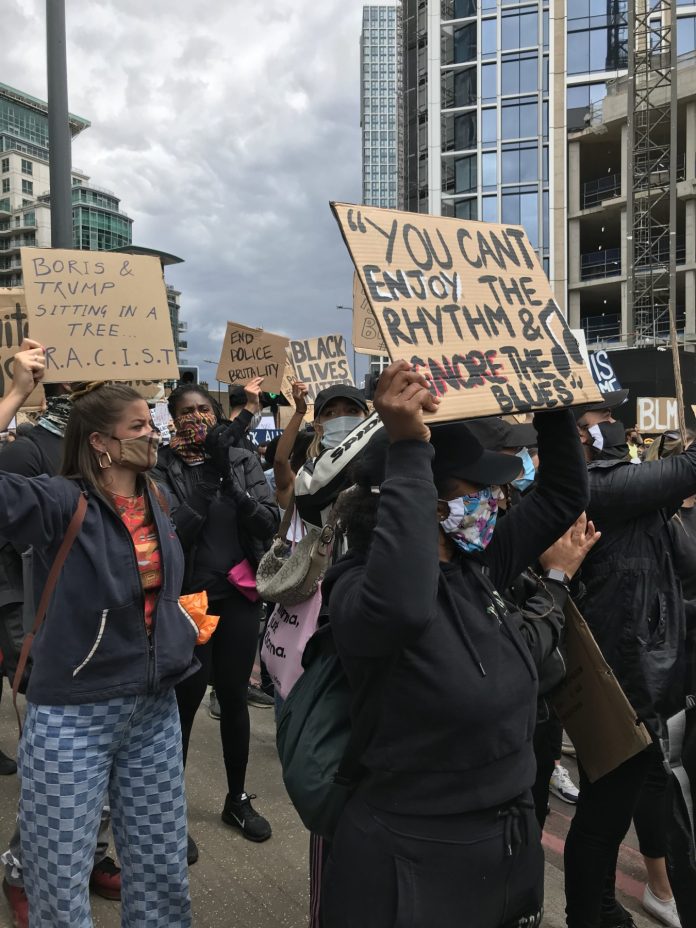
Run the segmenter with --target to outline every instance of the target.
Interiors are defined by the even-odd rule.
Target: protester
[[[211,640],[195,649],[202,668],[176,688],[182,729],[184,758],[186,758],[194,719],[205,693],[212,667],[220,713],[220,732],[228,787],[221,819],[251,841],[263,842],[272,836],[271,825],[253,806],[245,785],[250,736],[248,688],[257,648],[261,613],[260,604],[245,597],[227,578],[232,568],[247,561],[254,572],[279,523],[278,511],[255,453],[247,448],[245,435],[257,407],[261,378],[245,385],[245,405],[231,422],[222,422],[220,409],[207,391],[200,387],[180,387],[169,397],[169,407],[176,426],[176,436],[162,454],[155,475],[157,480],[169,489],[178,502],[172,514],[186,550],[187,566],[184,592],[206,590],[210,614],[221,616]],[[194,840],[189,836],[188,858],[193,863],[199,855]]]
[[[70,384],[45,384],[46,408],[35,425],[8,448],[0,460],[0,470],[28,477],[55,476],[60,468],[65,430],[72,405]],[[21,554],[10,541],[0,547],[0,587],[3,603],[0,607],[0,647],[3,657],[3,667],[11,684],[14,678],[24,637],[24,622],[25,594]],[[18,825],[11,839],[8,850],[0,858],[4,866],[3,891],[11,908],[16,928],[28,928],[28,902],[24,888],[20,830]],[[102,812],[90,883],[92,889],[98,894],[109,899],[120,899],[120,870],[108,854],[110,823],[109,809],[107,805]]]
[[[122,925],[127,926],[190,926],[191,920],[186,853],[186,817],[179,723],[173,686],[196,668],[192,652],[197,628],[177,604],[183,573],[183,555],[171,523],[146,475],[155,463],[158,442],[145,401],[127,385],[91,384],[75,394],[65,433],[61,476],[27,478],[0,472],[0,532],[21,544],[34,545],[35,592],[40,593],[83,493],[87,501],[84,519],[56,583],[44,623],[32,648],[33,665],[27,692],[27,712],[19,759],[21,779],[20,820],[25,882],[32,924],[64,928],[87,928],[91,923],[88,886],[103,803],[108,793],[113,819],[114,837],[122,868]],[[33,390],[45,366],[44,351],[34,342],[27,342],[15,359],[13,389],[0,403],[0,427],[4,426]],[[57,781],[46,773],[52,769],[60,771]]]
[[[498,487],[515,478],[521,467],[508,456],[485,451],[464,424],[427,428],[422,417],[438,408],[425,379],[402,360],[383,372],[374,401],[392,445],[378,435],[364,455],[357,490],[348,494],[343,514],[351,551],[324,579],[330,619],[341,659],[356,694],[370,683],[375,670],[382,673],[376,729],[362,760],[367,775],[344,810],[333,842],[324,885],[323,918],[331,928],[383,926],[404,919],[416,925],[456,925],[464,919],[468,927],[540,924],[543,901],[543,856],[529,791],[535,774],[532,738],[535,723],[538,670],[557,646],[560,627],[548,618],[529,622],[509,613],[496,589],[503,589],[577,520],[587,501],[585,472],[571,414],[562,412],[536,416],[541,464],[537,489],[496,524]]]
[[[322,493],[317,496],[312,492],[312,478],[317,460],[328,451],[338,446],[365,418],[369,411],[363,392],[352,385],[336,384],[317,393],[314,405],[314,437],[308,449],[306,462],[297,473],[295,481],[295,502],[300,516],[307,525],[323,525],[330,512],[342,486],[333,487],[329,495]]]
[[[289,422],[279,440],[274,452],[272,465],[275,484],[275,494],[280,507],[283,511],[290,505],[291,497],[294,493],[295,478],[300,467],[293,466],[293,457],[308,408],[307,404],[308,386],[298,381],[294,381],[292,385],[292,394],[295,410]],[[305,460],[309,453],[311,441],[307,445]],[[315,445],[315,457],[318,452]]]
[[[566,913],[569,928],[589,928],[633,925],[632,917],[615,899],[614,884],[618,850],[633,817],[647,777],[659,777],[663,759],[657,739],[664,733],[664,720],[684,706],[685,617],[681,586],[675,570],[667,528],[669,519],[684,499],[696,492],[696,446],[670,458],[631,466],[628,458],[624,426],[613,417],[613,410],[626,397],[623,393],[604,396],[601,404],[578,413],[578,428],[588,464],[591,497],[588,513],[602,533],[601,541],[589,555],[581,571],[586,593],[579,606],[604,656],[640,719],[647,725],[656,743],[592,783],[580,765],[580,797],[565,846]],[[658,815],[654,820],[650,854],[657,862],[643,900],[644,907],[670,925],[678,924],[674,900],[667,893],[663,859],[666,852],[666,820]],[[663,871],[658,883],[657,868]]]
[[[548,563],[561,570],[569,582],[574,577],[588,550],[599,538],[592,525],[587,533],[587,521],[584,514],[573,527],[546,552],[544,561],[523,572],[504,593],[509,605],[529,618],[555,611],[559,622],[564,622],[563,611],[569,592],[558,584],[551,584],[549,589],[538,575]],[[549,808],[549,791],[568,804],[577,803],[578,791],[568,771],[561,763],[562,739],[562,725],[544,697],[561,681],[566,670],[560,650],[549,669],[548,679],[540,681],[537,721],[534,736],[534,751],[537,764],[537,775],[531,790],[539,826],[543,830]],[[521,494],[533,492],[539,460],[536,452],[537,434],[532,424],[506,420],[500,417],[485,417],[467,423],[469,429],[487,450],[516,455],[520,460],[520,473],[509,485],[510,505],[517,503]],[[500,502],[502,516],[507,510],[507,497]]]

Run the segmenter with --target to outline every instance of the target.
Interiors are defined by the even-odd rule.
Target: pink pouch
[[[278,604],[269,618],[261,650],[262,657],[274,684],[275,690],[282,699],[286,699],[294,685],[303,673],[302,658],[307,643],[316,630],[321,604],[321,583],[315,594],[299,605],[288,607]]]
[[[228,581],[243,595],[252,602],[257,602],[260,598],[256,586],[256,577],[255,572],[247,559],[245,559],[230,570],[227,576]]]

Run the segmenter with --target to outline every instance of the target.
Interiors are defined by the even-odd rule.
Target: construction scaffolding
[[[628,0],[628,133],[627,234],[628,256],[627,295],[629,344],[635,346],[652,346],[665,342],[659,333],[668,321],[672,338],[676,345],[676,287],[677,139],[676,4],[676,0]]]

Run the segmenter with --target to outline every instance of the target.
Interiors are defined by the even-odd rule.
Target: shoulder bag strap
[[[277,535],[282,541],[286,541],[288,532],[291,525],[295,509],[295,495],[293,490],[278,529]]]
[[[32,631],[25,636],[12,686],[13,703],[17,717],[21,736],[22,724],[17,705],[17,696],[34,639],[42,624],[52,595],[60,573],[70,550],[81,528],[87,508],[87,495],[81,491],[77,505],[48,575],[37,610]]]

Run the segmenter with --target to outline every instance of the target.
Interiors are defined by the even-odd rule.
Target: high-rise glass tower
[[[567,309],[568,275],[568,132],[590,126],[608,89],[627,72],[627,0],[403,0],[404,207],[411,211],[522,224],[539,255],[562,308]],[[696,1],[677,0],[677,50],[681,56],[696,49]],[[597,223],[597,235],[588,232],[582,243],[583,251],[602,250],[603,223]],[[605,180],[587,163],[583,179],[602,187]]]
[[[402,205],[401,172],[402,159],[401,100],[401,4],[365,4],[360,44],[361,50],[361,110],[363,201],[367,205],[396,208]]]

